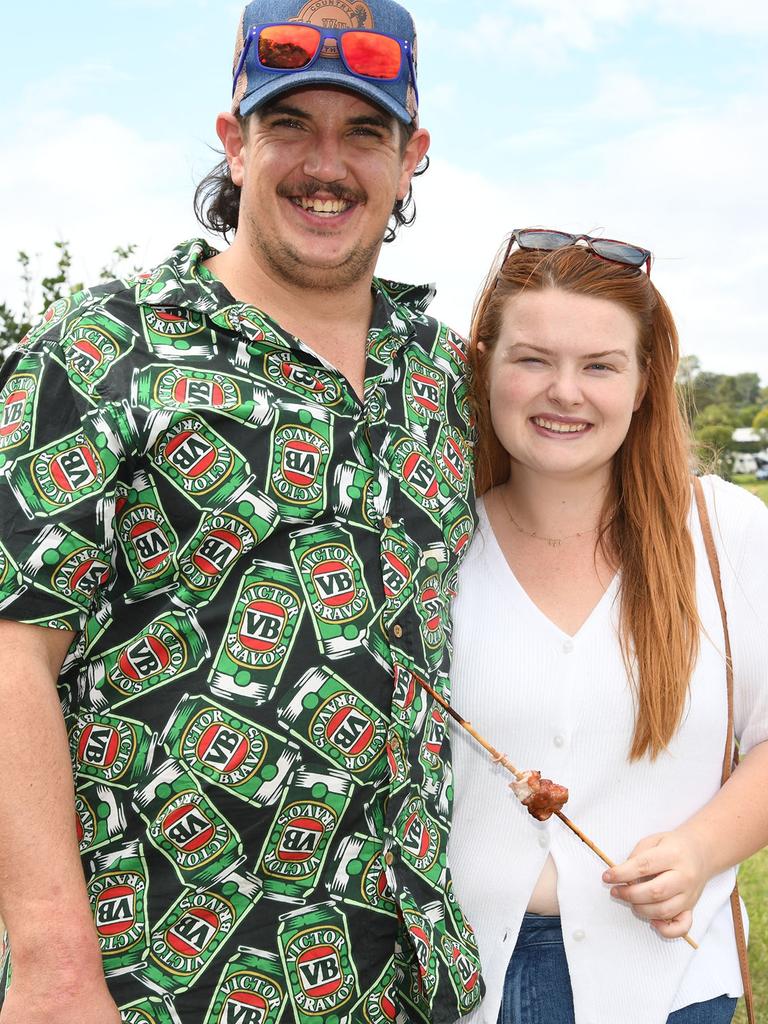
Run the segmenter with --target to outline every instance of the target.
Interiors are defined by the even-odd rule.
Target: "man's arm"
[[[0,620],[0,912],[8,930],[13,961],[12,983],[0,1014],[0,1024],[119,1024],[120,1015],[107,989],[76,838],[73,781],[66,730],[56,690],[58,673],[74,633]]]

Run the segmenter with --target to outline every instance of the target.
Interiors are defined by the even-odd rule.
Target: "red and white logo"
[[[50,475],[57,486],[63,491],[73,493],[88,486],[99,478],[99,466],[93,451],[86,445],[80,445],[61,453],[51,460],[50,467]]]
[[[182,405],[187,404],[191,406],[204,406],[214,408],[219,408],[225,404],[226,399],[222,386],[214,381],[198,379],[193,377],[183,377],[174,384],[172,395],[173,400]]]
[[[325,730],[328,740],[346,755],[352,757],[356,757],[362,754],[371,744],[375,735],[375,727],[373,721],[365,714],[353,706],[347,705],[334,713],[328,721]]]
[[[94,910],[96,927],[99,934],[104,937],[118,935],[130,930],[135,920],[135,912],[136,892],[132,886],[123,884],[111,886],[101,891],[97,896]]]
[[[120,737],[116,728],[95,723],[91,723],[86,726],[81,735],[78,743],[77,756],[79,761],[84,764],[101,768],[109,768],[115,761],[118,755],[120,747]]]
[[[157,637],[153,635],[147,635],[140,638],[124,650],[118,658],[118,667],[125,676],[135,681],[144,680],[164,670],[169,664],[171,660],[171,653],[163,642]]]
[[[428,499],[436,497],[439,490],[438,481],[434,468],[430,462],[417,452],[410,452],[403,465],[403,477],[414,489]]]
[[[182,916],[166,933],[166,940],[169,946],[183,957],[196,957],[203,953],[217,934],[220,929],[221,922],[217,914],[209,908],[203,907],[193,907]]]
[[[325,831],[321,822],[311,816],[293,818],[284,828],[277,845],[277,855],[280,860],[295,863],[310,860],[317,849]]]
[[[144,569],[150,571],[157,568],[166,561],[170,553],[170,548],[167,537],[159,524],[151,520],[144,520],[135,524],[129,531],[128,537],[134,548],[138,560]]]
[[[241,732],[221,723],[213,723],[206,728],[198,740],[196,747],[196,752],[201,762],[223,773],[228,773],[237,769],[249,754],[250,744],[246,736]]]
[[[186,430],[181,432],[168,443],[165,449],[165,457],[169,463],[183,475],[188,478],[193,479],[202,476],[216,463],[217,451],[214,445],[194,430]]]
[[[215,835],[215,827],[200,807],[193,803],[188,803],[177,807],[169,813],[161,823],[162,832],[169,841],[180,850],[186,853],[194,852],[206,846]]]
[[[385,597],[389,599],[397,597],[403,590],[411,578],[411,571],[404,561],[392,551],[385,551],[383,556],[384,562],[382,574]]]
[[[356,593],[354,574],[348,566],[342,561],[334,559],[328,559],[317,564],[312,570],[312,577],[319,597],[323,604],[329,607],[342,607],[350,603],[354,600]]]
[[[267,600],[256,600],[248,604],[244,610],[238,633],[238,639],[246,649],[261,653],[273,650],[279,642],[288,619],[288,613],[280,604]]]
[[[222,528],[214,530],[204,538],[192,556],[192,563],[204,574],[213,577],[221,574],[238,556],[242,552],[243,542],[234,532]]]
[[[29,392],[22,390],[17,390],[10,393],[5,400],[0,417],[0,438],[12,434],[23,420],[25,405],[29,398]]]
[[[338,952],[333,945],[320,944],[300,953],[296,961],[300,983],[306,995],[314,999],[332,996],[341,987],[343,980],[343,973]]]
[[[269,1005],[265,999],[257,993],[243,990],[238,990],[228,995],[222,1008],[222,1013],[219,1019],[222,1024],[263,1024],[269,1010]]]
[[[314,444],[296,439],[292,439],[284,445],[282,456],[282,472],[286,480],[293,485],[306,488],[312,485],[316,480],[321,460],[321,454],[319,450]]]

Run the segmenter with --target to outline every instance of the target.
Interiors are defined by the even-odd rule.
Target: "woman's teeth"
[[[542,417],[532,417],[533,424],[553,432],[560,433],[576,433],[585,431],[590,425],[588,422],[574,423],[568,423],[546,419]]]

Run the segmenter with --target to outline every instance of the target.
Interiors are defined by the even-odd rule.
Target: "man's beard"
[[[311,290],[332,291],[344,289],[372,276],[386,225],[382,229],[382,238],[367,246],[363,245],[355,247],[335,266],[317,266],[310,263],[300,251],[285,244],[283,240],[268,237],[261,232],[255,218],[249,215],[249,235],[251,245],[266,262],[273,272],[289,285]],[[325,183],[311,179],[295,184],[283,183],[276,189],[279,196],[291,200],[299,196],[310,198],[320,192],[329,193],[339,200],[348,200],[357,204],[365,204],[367,197],[364,191],[348,189],[336,182]]]
[[[318,266],[308,262],[302,254],[282,241],[268,237],[261,232],[255,219],[249,217],[249,237],[251,246],[266,263],[275,275],[288,285],[308,290],[331,291],[343,290],[366,278],[372,277],[381,242],[377,241],[369,246],[356,246],[334,266]]]

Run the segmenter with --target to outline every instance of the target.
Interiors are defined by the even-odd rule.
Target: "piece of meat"
[[[555,812],[561,810],[568,799],[568,789],[546,778],[542,779],[540,771],[526,771],[521,778],[510,784],[510,788],[526,807],[531,815],[539,821],[545,821]]]

